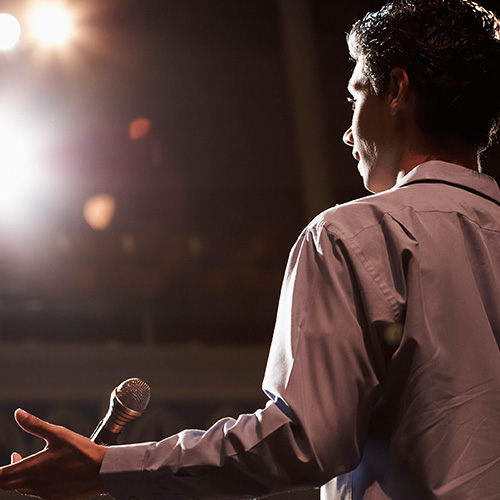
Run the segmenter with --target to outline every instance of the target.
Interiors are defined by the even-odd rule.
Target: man
[[[48,424],[18,410],[15,417],[23,429],[47,440],[46,450],[25,459],[14,453],[12,464],[0,469],[0,487],[54,499],[73,499],[109,490],[116,499],[249,498],[297,488],[321,486],[324,499],[481,500],[500,499],[500,193],[494,180],[480,173],[479,154],[491,143],[500,121],[500,24],[494,16],[469,0],[397,0],[355,24],[349,38],[351,53],[357,62],[349,86],[354,108],[352,124],[343,139],[351,146],[366,187],[377,194],[325,211],[305,229],[291,252],[280,300],[275,331],[263,386],[270,399],[265,409],[235,419],[222,419],[206,432],[188,430],[159,442],[104,448],[68,430]]]

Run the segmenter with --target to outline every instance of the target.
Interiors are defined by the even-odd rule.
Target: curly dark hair
[[[347,38],[351,55],[356,60],[363,58],[365,74],[378,96],[387,89],[391,70],[397,66],[406,70],[417,97],[416,119],[421,131],[434,143],[458,138],[483,150],[492,144],[500,126],[500,22],[494,14],[470,0],[393,0],[376,13],[370,13],[354,24]]]

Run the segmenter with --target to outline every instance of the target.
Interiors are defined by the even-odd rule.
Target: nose
[[[353,137],[352,132],[352,127],[348,127],[350,128],[344,133],[343,138],[343,142],[347,145],[351,147],[355,146],[354,145]]]

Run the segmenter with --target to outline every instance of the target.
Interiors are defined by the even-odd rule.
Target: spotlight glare
[[[2,13],[0,16],[0,51],[7,51],[13,48],[17,43],[19,39],[21,31],[20,25],[16,18],[10,14]]]
[[[26,198],[30,196],[31,192],[39,181],[36,170],[35,163],[35,140],[28,131],[10,120],[4,118],[0,120],[0,208],[2,213],[17,210],[26,202]]]
[[[38,6],[32,11],[31,22],[31,28],[34,35],[41,43],[51,46],[61,45],[69,39],[72,33],[73,24],[72,19],[67,10],[61,6],[56,4],[44,4]]]

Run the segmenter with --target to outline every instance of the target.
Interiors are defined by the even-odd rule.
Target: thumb
[[[51,438],[55,437],[54,432],[54,426],[36,417],[21,409],[16,409],[14,416],[16,421],[21,428],[28,433],[41,438],[48,442]]]

